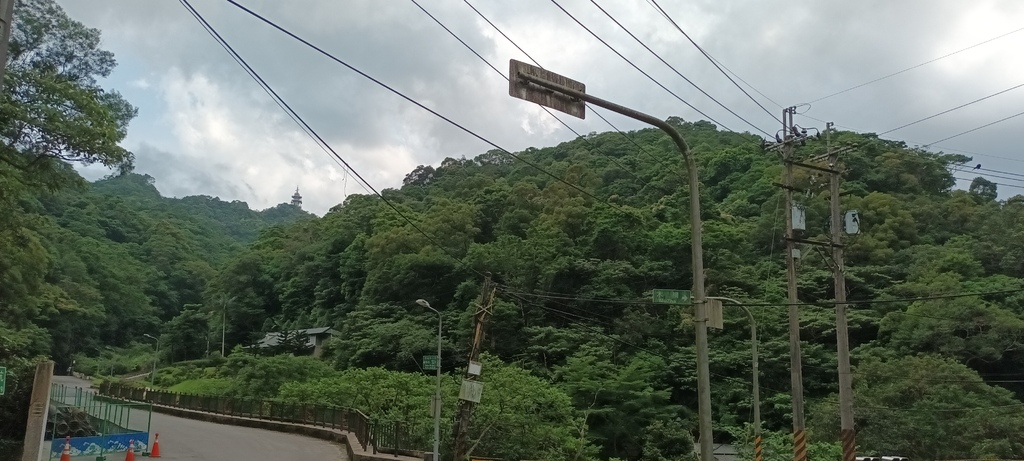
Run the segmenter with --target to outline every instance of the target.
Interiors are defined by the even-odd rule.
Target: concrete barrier
[[[216,423],[270,430],[280,432],[291,433],[344,444],[350,461],[423,461],[423,453],[415,452],[399,454],[390,454],[378,451],[378,453],[362,449],[354,434],[350,432],[337,429],[292,423],[234,416],[195,411],[153,404],[153,411],[178,417]]]

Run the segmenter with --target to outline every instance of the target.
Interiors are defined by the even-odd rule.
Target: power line
[[[1001,183],[996,182],[992,182],[992,184],[994,184],[998,186],[1003,186],[1013,188],[1020,188],[1024,189],[1024,186],[1020,185]],[[959,177],[954,176],[954,179],[965,181],[973,181],[974,179]]]
[[[649,4],[656,8],[662,15],[666,19],[695,47],[731,82],[752,101],[768,114],[772,119],[780,123],[783,121],[774,114],[753,97],[736,82],[723,69],[724,65],[720,66],[718,61],[712,57],[709,53],[695,42],[657,2],[656,0],[649,0]],[[782,106],[772,100],[744,80],[744,82],[749,86],[768,100],[780,107]],[[743,81],[735,72],[731,72]]]
[[[463,0],[463,2],[491,27],[503,37],[539,68],[545,69],[540,62],[528,53],[488,18],[468,0]],[[587,107],[601,120],[624,137],[639,149],[641,153],[658,163],[662,163],[662,159],[659,159],[645,149],[635,140],[609,121],[595,108],[589,103],[585,103]]]
[[[422,6],[415,0],[411,0],[417,7],[453,37],[505,80],[508,81],[509,77],[499,70],[473,48]],[[596,150],[599,150],[596,146],[547,108],[538,104],[541,109],[577,136],[577,138],[582,140]],[[642,183],[647,184],[644,180],[620,163],[610,155],[606,155],[610,161]]]
[[[547,176],[566,185],[593,200],[633,218],[643,222],[643,218],[620,207],[599,198],[576,185],[570,183],[526,159],[507,150],[490,140],[431,108],[351,65],[312,43],[239,3],[235,0],[226,0],[226,1],[272,27],[294,39],[383,88],[446,122],[451,125],[513,158],[532,167]]]
[[[942,142],[985,128],[1019,116],[1024,115],[1024,111],[1018,113],[971,129],[930,143],[923,146],[928,147],[935,144]]]
[[[1020,28],[1004,34],[1003,34],[967,47],[927,61],[904,69],[875,79],[825,96],[809,101],[809,104],[827,99],[862,87],[909,71],[957,54],[1005,37],[1024,30],[1024,28]]]
[[[1024,86],[1024,84],[1020,84],[1010,88],[997,92],[947,110],[938,113],[897,127],[877,134],[880,136],[902,129],[945,114],[968,106],[976,103]]]
[[[179,0],[180,4],[185,7],[207,32],[246,72],[275,103],[278,107],[282,109],[297,126],[323,151],[328,154],[329,158],[347,174],[348,168],[341,162],[335,156],[310,130],[304,122],[286,106],[280,98],[247,63],[209,24],[191,5]],[[371,195],[370,190],[362,182],[356,182],[364,191]]]
[[[637,42],[680,77],[682,78],[692,86],[730,113],[757,130],[762,132],[767,136],[771,136],[770,134],[752,123],[716,99],[684,75],[641,40],[613,16],[597,3],[596,0],[591,0],[591,3],[595,6],[624,31]]]
[[[181,4],[194,16],[207,31],[257,82],[290,116],[314,137],[318,144],[327,149],[334,158],[343,163],[345,168],[359,179],[360,185],[365,185],[364,189],[368,188],[405,221],[428,240],[432,244],[456,262],[461,264],[461,259],[457,257],[423,230],[412,220],[398,209],[398,207],[380,193],[353,168],[300,116],[278,94],[259,74],[255,69],[251,67],[198,11],[186,0],[180,0]]]
[[[558,8],[589,33],[608,48],[642,74],[663,89],[680,101],[709,120],[721,127],[742,137],[743,135],[729,128],[697,108],[685,100],[662,84],[636,65],[580,21],[559,4],[556,0],[551,0]]]

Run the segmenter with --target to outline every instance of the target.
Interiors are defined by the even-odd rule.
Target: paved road
[[[347,455],[342,446],[311,438],[291,434],[198,421],[152,413],[152,432],[160,434],[161,459],[172,461],[186,460],[194,461],[347,461]],[[53,381],[70,386],[89,387],[89,382],[65,376],[55,376]],[[116,455],[107,458],[112,461],[121,459]]]

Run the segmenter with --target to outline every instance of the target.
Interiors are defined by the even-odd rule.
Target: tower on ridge
[[[301,207],[302,203],[302,196],[300,195],[298,187],[297,187],[295,192],[291,198],[291,205],[299,207]]]

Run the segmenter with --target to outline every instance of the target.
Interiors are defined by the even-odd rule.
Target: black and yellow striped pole
[[[806,432],[804,429],[794,430],[794,461],[806,461],[807,457],[806,455],[807,451]]]

